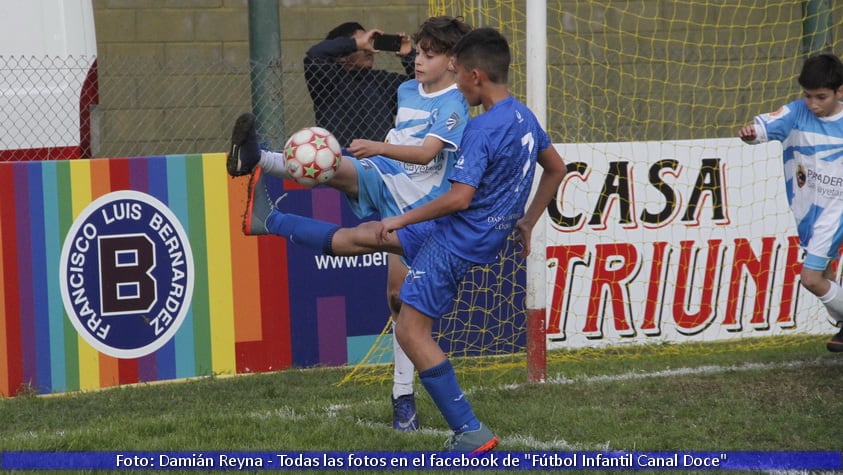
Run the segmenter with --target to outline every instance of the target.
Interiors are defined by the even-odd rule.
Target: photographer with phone
[[[394,124],[394,118],[397,111],[397,89],[401,83],[414,77],[414,67],[415,51],[408,35],[384,35],[380,29],[367,30],[358,22],[346,22],[332,29],[324,40],[312,46],[307,52],[304,59],[304,70],[306,82],[314,107],[316,125],[331,131],[343,147],[347,147],[354,138],[361,138],[382,141]],[[375,41],[387,51],[394,50],[401,60],[405,74],[378,69],[374,69],[374,55],[379,51],[375,45]]]

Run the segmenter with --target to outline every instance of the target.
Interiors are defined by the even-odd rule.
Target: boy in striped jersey
[[[326,184],[344,193],[353,212],[361,219],[378,212],[382,218],[397,215],[427,203],[443,193],[450,187],[447,177],[455,163],[461,136],[469,117],[468,105],[457,88],[451,62],[452,50],[458,40],[472,28],[459,18],[440,16],[427,19],[412,38],[418,51],[414,60],[415,77],[401,84],[397,92],[397,112],[395,124],[382,142],[358,138],[348,143],[337,172]],[[232,176],[251,174],[249,202],[243,228],[251,235],[267,234],[263,219],[252,220],[253,215],[264,216],[269,205],[263,186],[265,173],[287,179],[283,153],[261,150],[255,126],[255,116],[247,112],[238,118],[233,129],[231,149],[227,161],[227,169]],[[419,426],[414,396],[414,367],[398,343],[394,339],[393,410],[393,427],[399,431],[416,430]],[[398,256],[390,255],[388,259],[387,297],[392,319],[396,321],[401,304],[398,295],[408,269]],[[372,49],[372,34],[380,30],[371,30],[356,35],[358,50]],[[409,47],[410,38],[406,38],[402,50]]]
[[[828,311],[834,325],[843,327],[843,290],[834,280],[834,271],[830,263],[839,257],[843,236],[843,64],[837,56],[826,53],[810,57],[804,63],[798,81],[803,90],[803,98],[783,106],[775,112],[755,116],[754,123],[741,128],[737,134],[746,143],[754,144],[774,140],[782,141],[785,187],[788,201],[795,218],[800,244],[807,253],[800,276],[802,285],[819,298]],[[843,328],[826,343],[831,352],[843,352]]]

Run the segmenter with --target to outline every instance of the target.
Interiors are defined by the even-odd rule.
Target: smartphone
[[[384,51],[392,51],[397,52],[401,50],[402,40],[401,35],[379,34],[374,36],[373,41],[373,45],[374,49]]]

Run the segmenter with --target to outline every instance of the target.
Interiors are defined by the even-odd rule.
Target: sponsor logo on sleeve
[[[446,127],[449,131],[451,130],[458,125],[459,125],[460,121],[459,115],[455,112],[452,112],[446,120]]]

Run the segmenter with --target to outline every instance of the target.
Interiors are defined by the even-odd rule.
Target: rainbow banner
[[[23,391],[53,393],[198,376],[279,370],[293,365],[344,364],[368,347],[386,322],[385,264],[349,269],[322,269],[320,274],[300,269],[290,273],[285,240],[271,236],[247,237],[240,232],[248,179],[230,179],[224,171],[224,153],[104,159],[0,163],[0,396],[12,396]],[[313,214],[344,219],[343,202],[334,190],[293,190],[291,203]],[[346,315],[364,307],[363,324],[346,323]],[[350,292],[348,283],[354,281],[364,284]],[[291,302],[290,293],[302,294]],[[291,307],[298,315],[291,319]]]

